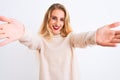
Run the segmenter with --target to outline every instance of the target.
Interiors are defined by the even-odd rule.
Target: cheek
[[[51,28],[53,24],[54,23],[50,21],[48,24],[49,27]]]
[[[55,21],[50,21],[49,24],[49,26],[53,26],[51,25],[55,24]]]

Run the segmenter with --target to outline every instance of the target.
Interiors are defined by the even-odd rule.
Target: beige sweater
[[[50,41],[45,40],[44,38],[37,35],[36,36],[32,36],[26,32],[25,34],[20,40],[21,43],[32,49],[36,49],[39,50],[40,62],[40,75],[39,73],[40,79],[38,80],[80,80],[78,74],[79,74],[78,70],[77,66],[78,67],[75,54],[74,52],[74,48],[76,47],[83,48],[89,45],[93,45],[96,44],[95,39],[95,32],[88,32],[77,34],[71,33],[66,37],[64,38],[59,35],[54,36]]]

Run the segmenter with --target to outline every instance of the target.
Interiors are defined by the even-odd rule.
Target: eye
[[[53,16],[52,17],[53,20],[57,20],[57,17]]]
[[[60,21],[64,21],[64,18],[61,18]]]

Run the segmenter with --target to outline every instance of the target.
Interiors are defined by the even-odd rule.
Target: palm
[[[2,46],[11,42],[17,40],[22,37],[23,33],[24,33],[24,29],[23,24],[18,21],[14,19],[7,18],[2,16],[0,16],[0,20],[4,22],[8,22],[4,24],[1,24],[0,27],[0,39],[6,39],[4,41],[0,43],[0,46]]]
[[[119,26],[120,26],[120,22],[116,22],[118,23],[112,23],[114,24],[107,25],[103,27],[98,29],[96,33],[96,41],[98,45],[105,46],[116,46],[116,43],[120,43],[120,31],[111,30],[111,28],[113,28]]]

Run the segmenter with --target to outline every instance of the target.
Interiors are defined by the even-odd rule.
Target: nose
[[[56,25],[59,26],[60,26],[60,20],[57,20]]]

